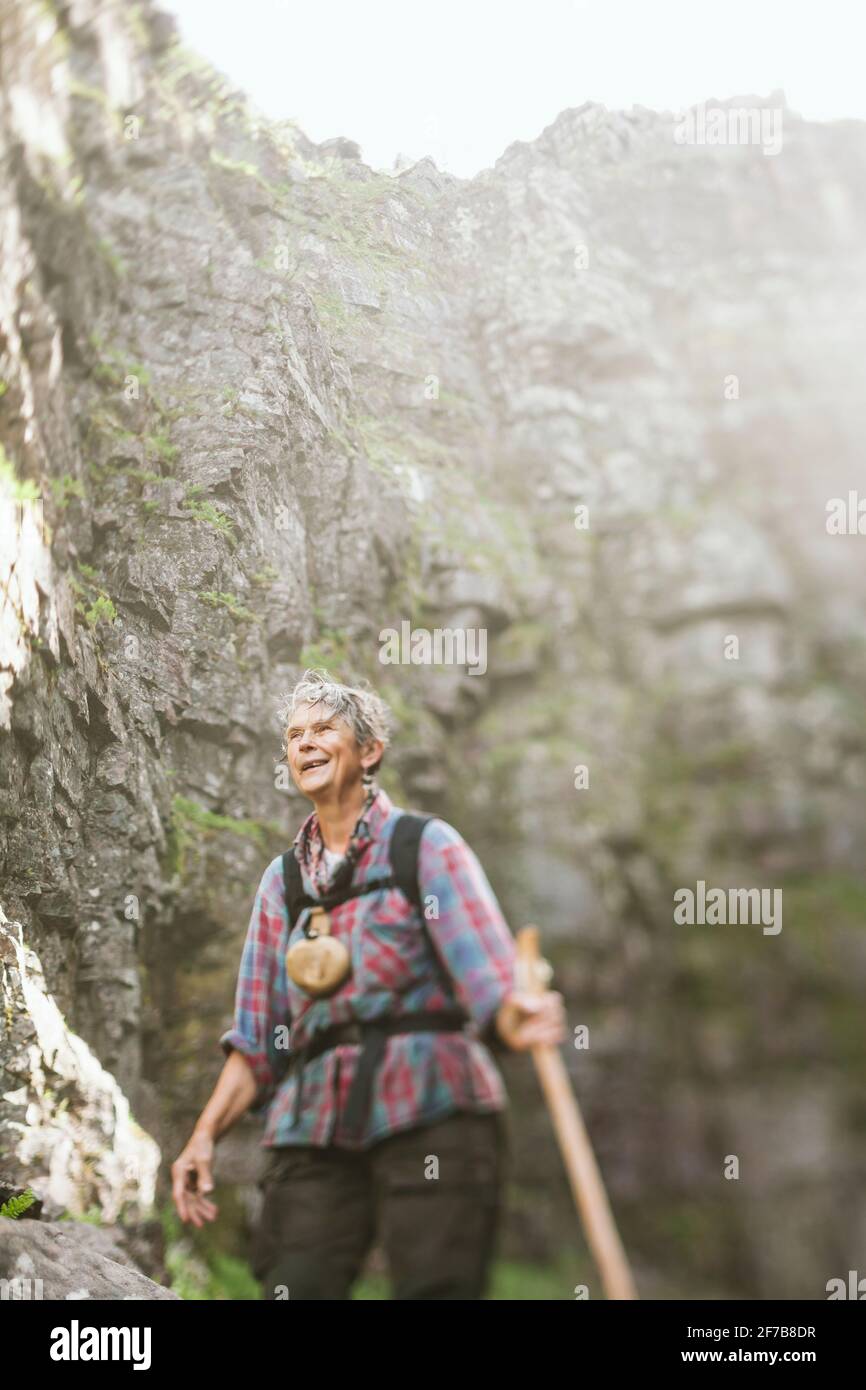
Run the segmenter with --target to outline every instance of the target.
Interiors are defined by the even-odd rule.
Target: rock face
[[[3,1219],[0,1223],[0,1280],[8,1281],[8,1297],[23,1300],[97,1300],[142,1301],[179,1299],[179,1295],[155,1283],[139,1271],[120,1246],[111,1240],[108,1232],[92,1227],[70,1227],[70,1223],[48,1222],[14,1222]]]
[[[16,937],[0,909],[0,1003],[8,1026],[4,1042],[4,1074],[17,1085],[4,1093],[0,1125],[4,1152],[11,1149],[26,1172],[39,1174],[39,1187],[44,1214],[85,1216],[95,1207],[104,1219],[140,1221],[149,1216],[154,1202],[160,1155],[156,1143],[140,1129],[130,1113],[129,1104],[113,1076],[104,1069],[85,1042],[71,1032],[48,991],[38,959],[23,943],[20,925]]]
[[[811,125],[784,110],[784,149],[678,145],[671,114],[574,108],[471,180],[454,179],[425,158],[392,178],[367,168],[349,135],[316,147],[296,127],[267,125],[229,85],[178,46],[169,20],[150,6],[74,0],[55,15],[35,0],[2,4],[0,402],[6,523],[0,570],[0,868],[9,1009],[0,1022],[5,1167],[30,1168],[40,1197],[52,1195],[50,1159],[27,1151],[21,1119],[53,1105],[35,1068],[19,960],[39,961],[65,1050],[98,1061],[100,1106],[113,1106],[106,1163],[122,1175],[130,1132],[117,1096],[126,1096],[139,1122],[141,1199],[152,1174],[148,1132],[172,1159],[217,1076],[244,931],[258,875],[310,809],[284,789],[275,708],[306,664],[370,676],[392,703],[401,726],[385,783],[399,801],[445,814],[477,848],[513,924],[540,922],[575,1024],[589,1025],[590,1049],[572,1053],[576,1084],[644,1291],[813,1298],[862,1251],[866,1204],[852,1177],[863,1165],[861,999],[866,745],[862,537],[827,535],[825,501],[866,486],[858,373],[864,338],[864,130],[859,124]],[[517,1113],[515,1227],[538,1255],[551,1254],[573,1215],[529,1069],[506,1063]],[[784,927],[674,925],[673,891],[696,882],[784,888]],[[380,633],[407,620],[415,627],[484,629],[487,670],[380,664]],[[77,1160],[66,1171],[90,1203]]]

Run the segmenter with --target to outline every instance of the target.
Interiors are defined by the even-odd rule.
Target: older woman
[[[315,805],[287,853],[269,863],[260,882],[241,959],[233,1027],[220,1039],[228,1060],[188,1143],[172,1168],[174,1198],[180,1218],[197,1226],[214,1218],[212,1160],[215,1141],[249,1108],[267,1109],[264,1145],[271,1153],[262,1177],[263,1207],[254,1245],[253,1268],[269,1298],[346,1299],[377,1231],[386,1254],[395,1299],[475,1299],[484,1294],[496,1235],[507,1152],[506,1092],[492,1053],[565,1040],[564,1010],[559,993],[523,994],[514,988],[515,943],[480,863],[458,832],[442,819],[404,814],[374,780],[389,741],[387,705],[370,689],[343,686],[321,671],[306,671],[285,708],[286,752],[294,782]]]

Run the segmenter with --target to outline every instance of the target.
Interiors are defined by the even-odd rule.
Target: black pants
[[[388,1136],[361,1153],[335,1147],[289,1146],[273,1148],[259,1184],[265,1198],[253,1246],[252,1267],[267,1299],[347,1299],[376,1235],[387,1257],[394,1299],[478,1299],[484,1296],[497,1233],[502,1193],[510,1146],[505,1112],[482,1114],[461,1112],[436,1122]]]

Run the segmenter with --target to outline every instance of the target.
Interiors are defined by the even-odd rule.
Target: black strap
[[[396,884],[415,908],[421,908],[421,894],[418,879],[418,864],[421,836],[427,823],[436,818],[431,815],[414,812],[405,812],[398,818],[392,833],[389,849],[389,854],[392,871]]]
[[[319,905],[327,910],[355,897],[392,887],[398,887],[416,908],[421,908],[421,896],[418,881],[418,860],[421,835],[425,826],[435,816],[413,812],[404,812],[398,818],[393,828],[389,849],[391,875],[356,885],[351,885],[317,898],[309,895],[304,890],[300,866],[291,848],[283,854],[282,859],[285,898],[291,930],[305,907]]]
[[[425,826],[435,816],[414,812],[403,812],[393,827],[389,848],[391,874],[356,885],[347,886],[317,898],[305,893],[300,866],[291,848],[282,855],[285,898],[291,931],[304,907],[319,905],[327,910],[353,898],[397,886],[417,910],[423,909],[418,878],[418,863],[421,836]],[[346,1123],[353,1129],[362,1123],[369,1106],[375,1074],[384,1052],[387,1037],[391,1032],[446,1028],[459,1030],[468,1020],[464,1010],[423,1011],[419,1016],[412,1015],[392,1020],[383,1019],[363,1024],[364,1044],[357,1073],[347,1106]],[[296,1065],[298,1078],[292,1124],[297,1124],[300,1112],[304,1065],[307,1058],[307,1048],[287,1059],[287,1066]]]
[[[335,1025],[314,1036],[303,1049],[292,1057],[291,1063],[296,1070],[297,1082],[291,1127],[296,1127],[300,1116],[304,1066],[307,1062],[342,1043],[360,1043],[361,1048],[342,1123],[350,1133],[359,1137],[369,1112],[376,1073],[384,1057],[388,1037],[397,1034],[421,1032],[462,1032],[469,1019],[461,1006],[432,1011],[418,1011],[400,1016],[387,1016],[372,1020],[356,1021]]]
[[[303,906],[304,892],[300,867],[292,849],[284,853],[282,857],[282,865],[285,901],[288,911],[290,929],[293,928]]]

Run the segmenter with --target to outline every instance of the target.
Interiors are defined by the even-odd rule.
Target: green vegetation
[[[65,474],[59,479],[50,479],[50,485],[56,505],[61,510],[65,509],[71,497],[82,499],[86,496],[84,487],[81,481],[74,478],[69,474]]]
[[[171,468],[176,460],[179,452],[176,446],[171,445],[166,431],[144,436],[144,444],[146,456],[158,459]]]
[[[28,1188],[22,1193],[10,1198],[0,1206],[0,1217],[5,1217],[11,1219],[17,1219],[32,1206],[36,1199],[35,1194]]]
[[[349,679],[352,663],[345,635],[333,629],[324,629],[315,641],[305,645],[300,653],[299,662],[302,667],[324,667],[329,670],[339,679]]]
[[[259,587],[270,588],[279,578],[279,571],[271,564],[269,563],[264,566],[262,570],[255,572],[251,577],[252,584]]]
[[[319,318],[325,321],[334,332],[345,333],[358,319],[357,312],[351,310],[342,294],[331,292],[311,292],[311,298]]]
[[[325,161],[301,160],[309,179],[305,184],[281,189],[280,216],[295,225],[299,230],[323,236],[360,268],[367,271],[378,285],[384,286],[387,272],[392,269],[426,268],[415,257],[388,238],[389,203],[403,198],[408,191],[399,187],[389,175],[378,174],[370,178],[354,178],[341,158],[331,158]]]
[[[106,238],[102,238],[97,241],[97,250],[105,261],[117,281],[123,279],[127,276],[128,271],[125,263]]]
[[[228,612],[233,619],[240,622],[250,622],[261,623],[262,618],[252,610],[242,605],[236,596],[230,593],[215,591],[202,591],[197,594],[198,599],[214,608],[222,609]]]
[[[171,1289],[183,1299],[193,1301],[253,1301],[260,1297],[260,1288],[245,1261],[219,1251],[218,1244],[220,1233],[210,1229],[195,1231],[185,1228],[171,1203],[163,1208],[160,1217],[166,1248],[166,1259]]]
[[[84,452],[91,456],[87,465],[88,474],[99,487],[119,475],[126,475],[142,482],[158,482],[172,474],[180,450],[169,441],[169,425],[182,413],[179,407],[168,408],[153,390],[151,372],[124,349],[107,345],[97,332],[89,334],[90,345],[100,357],[92,373],[94,379],[122,396],[142,422],[138,430],[129,430],[114,411],[103,403],[93,408],[87,417],[83,441]],[[141,444],[146,461],[160,469],[158,473],[152,468],[119,467],[113,460],[110,466],[100,460],[105,451],[104,441],[108,439],[113,454],[119,445]],[[154,511],[158,504],[146,501],[143,505],[145,511]]]
[[[181,505],[188,510],[193,519],[204,522],[211,526],[226,538],[233,547],[237,544],[233,524],[229,516],[206,499],[199,497],[203,490],[202,486],[197,484],[188,488]]]
[[[150,34],[145,20],[142,6],[136,2],[122,7],[120,12],[125,19],[136,42],[146,52],[150,46]]]
[[[534,537],[527,527],[525,508],[517,501],[495,500],[484,492],[483,480],[472,474],[452,445],[409,428],[400,417],[355,416],[345,420],[343,429],[332,427],[331,435],[348,454],[354,451],[352,438],[356,439],[371,467],[384,478],[397,483],[409,511],[417,560],[422,542],[453,555],[460,566],[495,576],[504,593],[510,595],[518,608],[523,608],[522,595],[531,589],[540,564]],[[407,576],[407,587],[420,597],[420,585]]]
[[[283,191],[282,186],[271,184],[262,174],[257,166],[249,162],[233,159],[212,148],[210,155],[210,161],[219,168],[251,178],[263,188],[272,198],[279,198]]]
[[[449,414],[457,417],[464,424],[473,424],[476,419],[476,407],[469,397],[440,385],[438,398],[440,406],[444,408]]]
[[[169,862],[172,875],[176,873],[183,875],[187,850],[196,844],[202,836],[226,832],[252,841],[263,852],[267,847],[268,836],[282,836],[282,829],[273,823],[252,819],[239,819],[209,811],[198,803],[176,793],[171,802],[171,825],[169,833]]]
[[[118,616],[114,603],[103,591],[97,597],[84,612],[85,621],[92,627],[96,626],[101,620],[113,624]]]
[[[100,1207],[96,1205],[92,1205],[83,1213],[76,1213],[67,1209],[60,1215],[59,1219],[94,1225],[98,1226],[103,1224],[103,1215]]]
[[[69,584],[76,596],[75,610],[82,616],[89,627],[94,628],[101,622],[114,623],[117,618],[117,610],[109,595],[97,582],[97,574],[93,567],[79,562],[77,575],[71,573],[68,577]]]
[[[94,627],[101,621],[113,623],[117,616],[115,606],[109,597],[101,591],[92,602],[86,603],[80,598],[76,601],[75,608],[89,626]],[[73,577],[70,582],[75,588],[75,582]]]
[[[20,502],[40,500],[39,485],[31,480],[20,480],[11,461],[6,454],[2,444],[0,444],[0,486],[10,493],[13,501]]]

